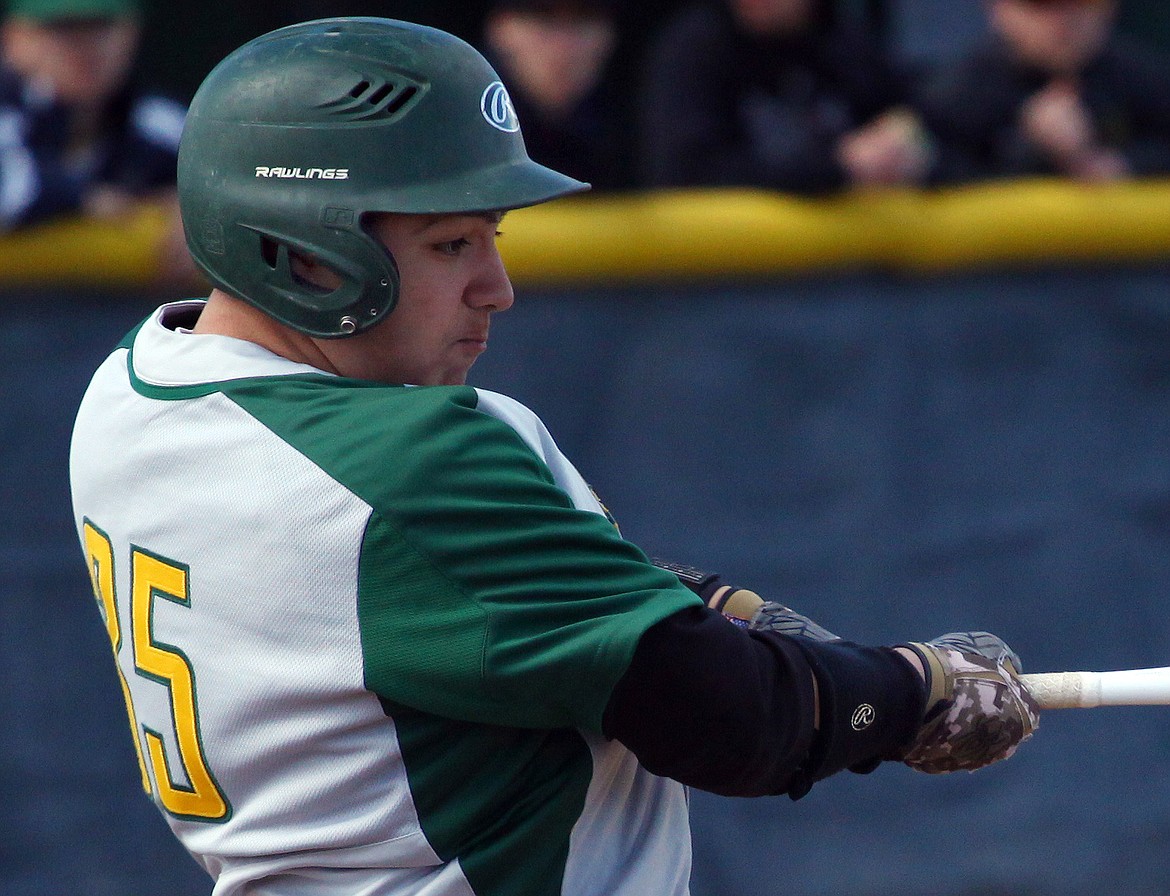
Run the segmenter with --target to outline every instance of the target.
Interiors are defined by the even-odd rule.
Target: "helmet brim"
[[[421,214],[469,213],[517,209],[588,191],[592,186],[528,159],[505,162],[491,167],[481,167],[438,181],[420,183],[386,197],[385,207],[376,210]]]

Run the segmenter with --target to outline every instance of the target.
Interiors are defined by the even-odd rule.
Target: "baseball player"
[[[621,534],[535,414],[509,397],[464,385],[469,369],[487,344],[492,316],[514,302],[495,239],[506,211],[581,191],[586,185],[530,161],[505,88],[478,51],[444,32],[387,19],[340,18],[293,25],[248,42],[213,69],[191,104],[179,156],[179,198],[192,255],[215,286],[208,299],[165,304],[127,336],[95,373],[76,417],[70,468],[77,529],[113,649],[145,788],[182,842],[215,880],[215,896],[686,894],[690,867],[686,786],[732,795],[805,794],[814,782],[845,769],[866,771],[889,759],[929,772],[976,768],[1007,757],[1037,724],[1036,708],[1017,680],[1018,660],[997,637],[976,632],[887,648],[844,642],[789,609],[686,567],[653,562]]]

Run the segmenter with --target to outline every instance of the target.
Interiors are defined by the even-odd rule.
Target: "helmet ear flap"
[[[328,244],[306,245],[292,235],[256,225],[242,224],[241,228],[254,247],[257,264],[250,269],[258,274],[251,283],[239,285],[238,293],[254,303],[261,298],[263,309],[277,319],[307,334],[322,338],[344,337],[367,330],[393,310],[398,300],[400,278],[396,262],[387,249],[371,236],[351,231],[333,231]],[[336,284],[316,282],[295,270],[295,257],[308,260],[335,275]]]

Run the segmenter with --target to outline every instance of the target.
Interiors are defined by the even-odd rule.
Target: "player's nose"
[[[466,302],[473,307],[486,309],[492,311],[503,311],[511,307],[514,302],[514,289],[502,258],[497,247],[493,244],[489,251],[485,252],[481,263],[478,267],[475,277],[469,286]]]

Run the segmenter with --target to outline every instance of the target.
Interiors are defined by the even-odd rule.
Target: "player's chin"
[[[471,368],[487,348],[487,342],[478,340],[461,340],[454,344],[454,349],[446,369],[442,374],[443,383],[447,385],[460,385],[464,384]]]
[[[481,354],[486,350],[487,341],[478,339],[461,339],[447,343],[442,352],[433,356],[414,382],[419,385],[461,385],[465,384],[469,371]]]
[[[471,368],[474,363],[474,359],[466,363],[455,365],[456,364],[448,365],[434,377],[429,381],[433,384],[451,386],[465,384]]]

